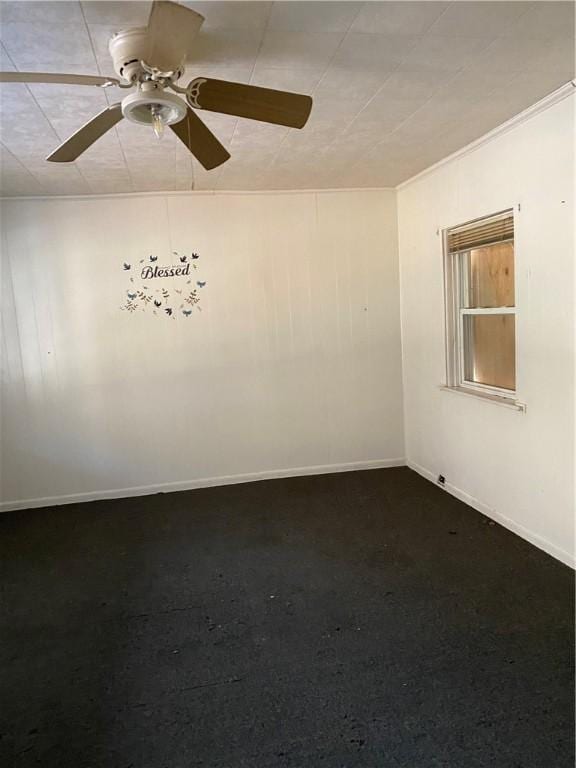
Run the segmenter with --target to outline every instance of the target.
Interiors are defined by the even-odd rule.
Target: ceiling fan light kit
[[[130,94],[123,99],[121,107],[123,117],[135,123],[151,125],[159,139],[162,134],[164,126],[173,124],[183,120],[187,111],[186,105],[181,99],[174,95],[166,92],[160,88],[155,88],[153,83],[149,89],[145,82],[136,93]]]
[[[124,117],[134,123],[151,125],[159,139],[168,125],[207,171],[230,159],[230,154],[193,110],[206,110],[301,129],[308,119],[313,102],[309,96],[197,76],[185,88],[176,83],[183,75],[187,53],[204,20],[200,14],[186,7],[167,0],[154,0],[147,27],[125,30],[114,36],[109,43],[109,50],[118,79],[111,77],[29,72],[0,72],[0,82],[41,83],[54,83],[138,89],[119,102],[103,110],[56,149],[46,160],[53,162],[72,162]],[[179,96],[169,93],[166,88],[185,97],[186,102]]]

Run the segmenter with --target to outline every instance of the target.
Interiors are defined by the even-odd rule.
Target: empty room
[[[575,445],[575,3],[554,0],[334,2],[0,0],[1,445],[0,466],[0,765],[10,768],[571,768],[575,765],[574,689]]]

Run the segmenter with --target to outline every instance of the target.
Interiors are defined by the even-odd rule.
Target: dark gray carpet
[[[0,519],[3,596],[1,677],[3,766],[69,768],[324,768],[573,768],[573,571],[404,468],[257,483],[4,514]]]

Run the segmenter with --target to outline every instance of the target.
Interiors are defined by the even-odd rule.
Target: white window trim
[[[443,384],[438,387],[441,391],[463,396],[468,399],[474,399],[485,402],[489,402],[495,405],[511,409],[522,412],[526,412],[527,408],[526,404],[518,400],[514,400],[507,397],[502,397],[490,394],[476,392],[472,390]]]
[[[518,307],[472,308],[460,307],[459,297],[462,290],[461,260],[458,254],[448,252],[448,234],[451,228],[444,228],[443,234],[444,281],[445,285],[445,332],[446,354],[446,383],[441,385],[441,389],[480,398],[501,405],[506,405],[521,411],[527,410],[525,404],[517,400],[517,391],[481,384],[467,380],[464,374],[464,364],[463,319],[465,315],[512,314],[518,316]],[[517,345],[515,345],[515,362],[517,371]]]

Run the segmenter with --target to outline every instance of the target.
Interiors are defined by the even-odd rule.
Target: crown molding
[[[396,187],[344,187],[340,188],[324,188],[263,190],[195,190],[161,191],[122,193],[112,193],[77,195],[48,195],[26,196],[0,196],[0,202],[27,201],[55,201],[62,200],[67,201],[109,199],[122,199],[137,198],[203,196],[227,196],[266,195],[270,196],[281,195],[304,195],[354,193],[360,192],[367,193],[396,192]]]
[[[472,152],[531,119],[572,95],[576,92],[576,80],[571,80],[545,97],[526,109],[472,142],[397,185],[396,190],[401,190],[439,168],[451,162]]]

